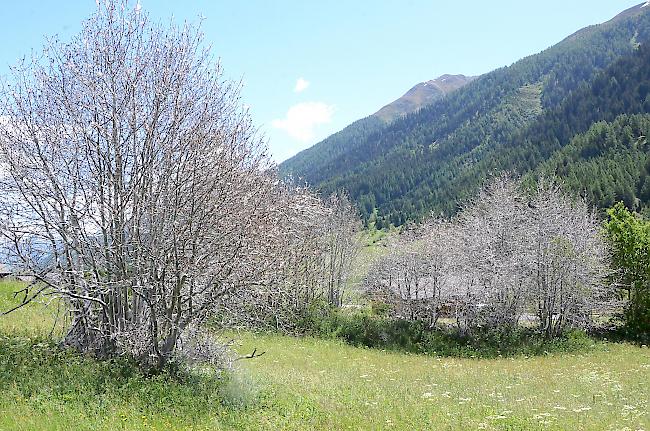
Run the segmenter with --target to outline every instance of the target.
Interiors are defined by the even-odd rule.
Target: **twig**
[[[263,353],[256,354],[257,350],[256,347],[250,355],[241,356],[235,359],[235,360],[248,359],[256,358],[261,356],[265,354],[267,352],[261,352]]]

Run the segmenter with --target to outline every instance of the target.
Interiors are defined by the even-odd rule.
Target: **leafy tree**
[[[612,255],[613,263],[619,271],[618,276],[626,295],[629,300],[625,314],[626,327],[636,336],[646,340],[650,334],[650,221],[646,221],[629,211],[621,201],[607,211],[609,218],[605,224],[605,229],[608,239],[612,246]]]

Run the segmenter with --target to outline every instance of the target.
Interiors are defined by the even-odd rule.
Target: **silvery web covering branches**
[[[458,281],[463,281],[454,291],[455,312],[459,328],[462,333],[475,326],[515,326],[524,310],[526,291],[524,284],[527,270],[524,249],[527,240],[526,199],[518,190],[518,184],[507,177],[502,176],[488,184],[466,207],[456,221],[458,267]]]
[[[345,193],[334,193],[326,200],[325,205],[328,213],[324,221],[324,238],[326,242],[325,264],[327,296],[328,303],[334,307],[340,307],[343,303],[346,284],[352,270],[353,261],[359,250],[360,244],[358,238],[362,225],[358,212],[356,208]]]
[[[421,320],[427,322],[431,327],[435,326],[441,314],[441,309],[453,293],[450,289],[457,274],[454,270],[456,249],[450,223],[443,220],[433,219],[419,226],[410,226],[396,239],[388,245],[391,250],[388,254],[371,266],[364,285],[372,300],[384,302],[389,305],[389,311],[393,317],[411,320]]]
[[[277,234],[282,243],[276,274],[276,280],[265,288],[255,290],[250,292],[238,291],[231,302],[220,315],[222,325],[228,327],[259,328],[272,328],[286,332],[299,332],[304,329],[304,324],[317,313],[327,312],[330,307],[340,307],[343,301],[345,289],[359,245],[360,218],[356,209],[345,194],[334,194],[323,200],[305,187],[286,187],[281,199],[287,220],[282,231]]]
[[[0,149],[3,161],[2,196],[2,233],[9,260],[37,280],[22,292],[26,302],[39,295],[61,296],[69,307],[71,326],[64,340],[67,345],[100,355],[131,354],[147,366],[160,367],[171,359],[184,333],[192,333],[235,293],[277,282],[290,227],[313,208],[310,200],[295,199],[289,209],[285,208],[287,191],[278,181],[247,113],[240,108],[239,85],[226,80],[203,44],[200,29],[191,25],[163,27],[151,24],[145,14],[125,1],[100,3],[96,14],[86,22],[80,35],[65,45],[53,39],[40,57],[13,67],[12,81],[3,87],[0,133]]]
[[[602,226],[596,214],[583,199],[568,199],[557,184],[542,177],[538,182],[537,188],[529,204],[528,223],[530,230],[526,253],[529,267],[528,290],[530,300],[542,331],[549,336],[559,335],[565,327],[585,327],[591,325],[594,319],[613,312],[622,305],[615,298],[613,287],[605,282],[611,274],[608,264],[609,252],[603,240]]]
[[[420,320],[433,324],[442,316],[452,319],[460,333],[467,333],[481,327],[512,328],[519,324],[536,322],[541,332],[550,337],[559,335],[568,327],[589,327],[597,317],[610,313],[617,305],[612,287],[606,283],[608,272],[608,252],[601,233],[598,218],[584,200],[572,198],[562,192],[559,185],[542,178],[531,195],[521,192],[521,183],[504,174],[490,182],[455,220],[447,222],[434,219],[401,235],[391,246],[392,251],[376,263],[365,282],[369,295],[390,304],[395,317]]]

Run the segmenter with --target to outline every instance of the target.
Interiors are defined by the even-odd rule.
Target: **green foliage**
[[[626,296],[629,302],[625,312],[625,321],[628,332],[633,336],[645,341],[650,340],[650,221],[644,221],[629,211],[621,201],[608,211],[609,220],[605,223],[605,231],[612,248],[612,256],[613,264],[619,271],[620,280],[626,291]]]
[[[623,201],[628,207],[642,211],[650,204],[650,148],[645,137],[650,131],[650,115],[646,114],[629,115],[624,114],[617,117],[611,122],[602,121],[593,124],[587,132],[575,136],[570,142],[530,174],[528,180],[532,180],[539,175],[562,178],[566,188],[584,195],[591,202],[600,208],[608,208],[618,201]]]
[[[468,335],[462,335],[452,327],[430,329],[424,322],[393,319],[367,312],[345,313],[340,312],[331,314],[314,328],[314,333],[319,336],[329,338],[338,338],[353,346],[374,348],[422,354],[431,354],[441,356],[475,358],[493,358],[505,356],[534,355],[547,354],[551,352],[573,352],[589,349],[593,342],[584,331],[570,331],[555,339],[549,339],[539,332],[527,328],[491,329],[480,330]]]

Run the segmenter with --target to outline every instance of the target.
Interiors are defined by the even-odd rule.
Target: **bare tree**
[[[592,323],[594,315],[601,315],[611,310],[615,305],[612,288],[605,282],[608,271],[608,253],[598,218],[583,199],[572,199],[562,192],[559,185],[541,177],[528,207],[527,216],[527,240],[528,248],[526,254],[529,267],[528,292],[536,314],[539,320],[540,330],[550,337],[560,334],[568,327],[586,327]]]
[[[306,187],[286,187],[283,194],[275,198],[283,209],[285,222],[276,236],[283,246],[279,247],[275,281],[264,288],[257,288],[252,292],[240,291],[235,300],[221,317],[226,326],[255,328],[270,327],[285,332],[294,332],[304,330],[304,324],[319,313],[326,313],[329,307],[339,307],[352,264],[358,250],[360,222],[357,212],[345,195],[333,195],[324,202]]]
[[[457,222],[462,251],[459,262],[462,266],[459,276],[465,283],[465,288],[460,290],[458,313],[458,321],[464,332],[472,326],[515,326],[523,310],[526,297],[523,281],[526,275],[524,248],[526,241],[525,211],[526,205],[524,197],[518,190],[519,184],[505,174],[492,180],[470,204],[460,216]]]
[[[420,311],[426,294],[423,286],[426,275],[425,270],[425,260],[423,255],[414,249],[414,244],[400,237],[399,245],[393,245],[393,250],[387,255],[383,257],[370,268],[369,276],[365,279],[365,288],[373,300],[378,300],[389,305],[392,317],[410,320],[419,320],[424,317]]]
[[[40,57],[13,68],[13,80],[3,87],[0,129],[0,151],[6,167],[2,182],[2,235],[14,262],[37,279],[23,291],[25,303],[42,294],[62,297],[70,308],[71,326],[64,343],[102,356],[129,353],[148,366],[159,367],[171,359],[185,329],[199,325],[226,304],[234,293],[277,281],[278,262],[286,228],[293,223],[278,196],[284,194],[247,113],[240,108],[239,85],[223,79],[220,66],[214,64],[207,48],[203,48],[200,28],[189,25],[165,28],[150,23],[146,13],[123,2],[105,1],[70,44],[51,40]]]
[[[342,304],[345,286],[351,271],[353,262],[359,250],[359,243],[358,236],[361,229],[361,222],[357,210],[346,194],[331,194],[326,204],[329,213],[325,220],[325,237],[327,250],[325,263],[326,267],[327,298],[330,305],[339,308]]]
[[[235,291],[219,316],[224,326],[246,328],[266,328],[271,327],[284,332],[293,332],[301,320],[307,317],[310,306],[324,299],[324,287],[325,279],[323,271],[325,259],[323,220],[327,217],[327,210],[318,197],[307,188],[297,188],[285,187],[276,197],[276,204],[282,208],[281,219],[276,226],[277,253],[274,259],[274,277],[272,282],[246,290]]]
[[[607,272],[607,250],[601,234],[597,217],[584,200],[573,199],[561,191],[560,186],[543,178],[539,179],[538,186],[531,197],[521,192],[521,182],[503,175],[490,182],[470,207],[463,212],[458,221],[462,239],[462,261],[464,268],[460,271],[466,288],[459,289],[465,300],[460,302],[458,321],[464,331],[474,326],[515,327],[524,313],[531,313],[537,317],[541,330],[548,336],[558,336],[568,327],[585,327],[591,323],[594,314],[606,312],[612,307],[611,288],[604,283]]]
[[[410,229],[391,245],[392,251],[374,266],[366,280],[366,286],[372,296],[391,305],[394,317],[422,320],[427,319],[434,326],[443,307],[452,310],[460,333],[467,333],[479,327],[514,328],[525,314],[536,316],[541,331],[550,337],[558,336],[568,327],[586,327],[592,323],[594,317],[610,311],[615,305],[612,288],[605,283],[607,272],[607,249],[601,234],[598,219],[584,200],[573,199],[562,192],[557,184],[540,178],[537,190],[530,196],[521,191],[521,182],[503,174],[490,182],[452,223],[433,219],[414,229]]]
[[[392,316],[405,319],[425,321],[430,327],[435,326],[441,314],[441,307],[449,297],[455,274],[453,272],[455,243],[451,234],[451,225],[441,220],[434,219],[422,225],[405,230],[396,241],[390,244],[391,252],[377,261],[371,268],[365,282],[365,288],[371,298],[389,304]]]

